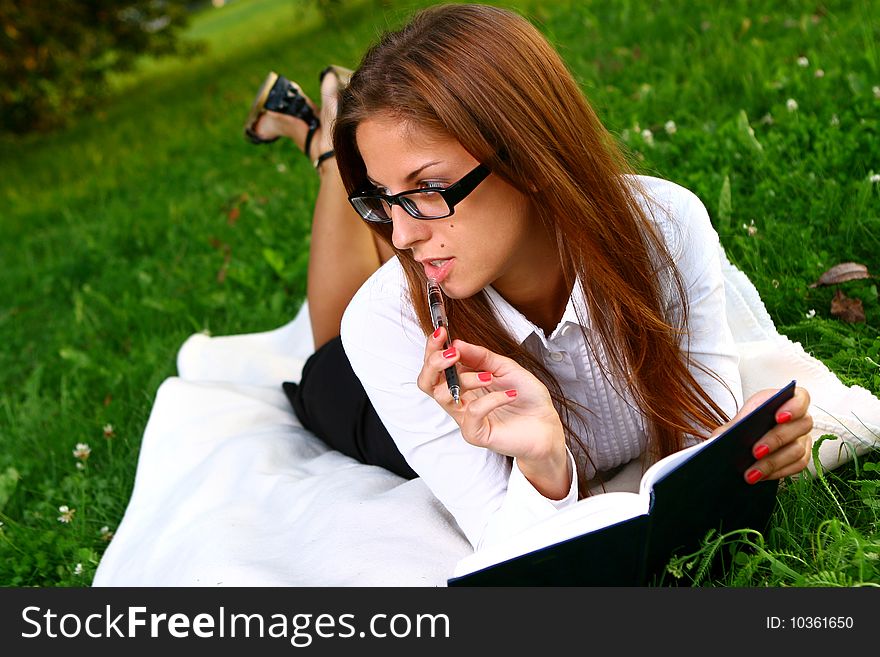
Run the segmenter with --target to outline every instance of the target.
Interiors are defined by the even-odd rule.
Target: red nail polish
[[[792,419],[792,415],[789,411],[784,411],[777,414],[776,419],[777,424],[783,424],[788,422]]]
[[[505,394],[509,397],[513,398],[517,396],[517,391],[515,390],[507,390]]]
[[[763,458],[769,454],[770,450],[768,446],[763,444],[755,447],[753,451],[753,454],[756,459],[760,459]]]
[[[492,374],[488,372],[480,372],[478,375],[479,380],[484,382],[488,382],[492,380]]]
[[[454,358],[456,355],[456,350],[454,347],[448,349],[443,352],[443,356],[448,359]]]
[[[435,339],[439,338],[441,331],[441,330],[442,329],[438,328],[434,331],[433,336],[434,340]]]
[[[751,484],[755,484],[762,479],[763,475],[760,470],[754,469],[748,472],[746,476],[747,481]]]

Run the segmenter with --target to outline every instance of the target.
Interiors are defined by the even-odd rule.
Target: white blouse
[[[377,412],[405,459],[450,512],[475,549],[499,542],[578,500],[574,477],[568,495],[562,500],[550,500],[539,493],[518,469],[515,460],[465,442],[455,421],[430,397],[417,388],[416,379],[422,366],[426,338],[407,303],[408,291],[400,262],[393,257],[362,286],[347,308],[342,321],[341,338],[349,360]],[[676,183],[639,175],[640,201],[659,227],[678,268],[687,294],[689,307],[687,344],[693,377],[731,417],[742,402],[737,353],[726,319],[724,287],[718,254],[718,239],[705,208],[696,196]],[[604,358],[600,348],[595,356],[584,341],[575,309],[579,309],[589,335],[589,315],[579,285],[575,285],[560,323],[548,337],[489,286],[485,290],[501,322],[515,339],[543,362],[557,378],[566,396],[589,408],[587,434],[581,436],[597,469],[604,471],[641,456],[646,444],[644,417],[627,393],[608,381],[595,357]],[[692,364],[699,364],[717,374],[729,389]],[[588,477],[596,470],[586,463]]]

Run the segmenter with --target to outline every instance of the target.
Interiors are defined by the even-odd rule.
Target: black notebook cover
[[[795,385],[793,381],[728,430],[654,483],[648,515],[642,515],[528,553],[465,575],[448,579],[448,586],[639,586],[648,584],[661,573],[672,556],[696,550],[709,530],[727,531],[748,527],[763,531],[773,511],[778,484],[777,480],[748,485],[743,478],[745,471],[755,460],[751,452],[754,443],[775,425],[775,415],[778,408],[794,394]]]

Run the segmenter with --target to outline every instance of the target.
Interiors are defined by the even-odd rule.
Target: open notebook
[[[613,492],[586,498],[505,542],[461,558],[448,582],[450,586],[483,585],[645,585],[661,571],[675,551],[696,549],[708,531],[748,527],[763,530],[773,510],[778,481],[770,481],[749,485],[742,477],[754,460],[751,450],[755,442],[775,425],[775,411],[794,394],[794,380],[719,436],[667,456],[651,466],[642,477],[638,493]]]

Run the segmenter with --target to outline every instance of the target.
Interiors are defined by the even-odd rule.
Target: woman
[[[670,182],[632,175],[556,52],[531,24],[509,11],[480,5],[451,5],[425,9],[400,31],[386,35],[369,51],[348,84],[338,72],[323,77],[320,129],[301,118],[264,113],[253,130],[264,140],[285,133],[308,151],[321,176],[310,250],[308,297],[316,348],[291,399],[303,424],[346,453],[404,474],[421,476],[476,548],[499,541],[570,504],[638,457],[645,465],[719,431],[738,409],[741,416],[775,391],[765,390],[742,403],[735,347],[726,322],[717,241],[704,207],[693,194]],[[810,453],[809,394],[801,388],[777,413],[777,426],[755,443],[755,462],[744,475],[749,483],[792,475],[806,468]],[[425,299],[426,279],[436,278],[446,295],[450,330],[433,328]],[[460,404],[452,399],[443,373],[455,365],[462,389]]]

